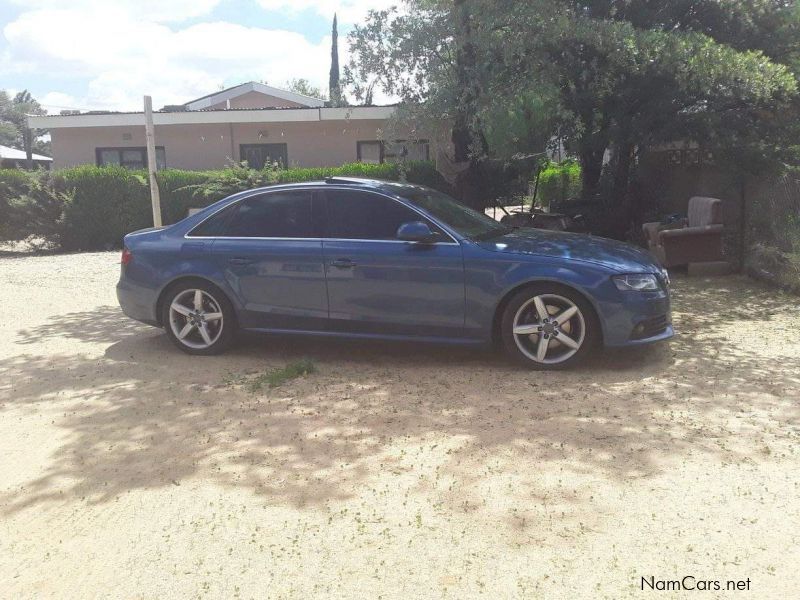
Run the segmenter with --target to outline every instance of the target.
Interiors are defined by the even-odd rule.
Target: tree
[[[303,95],[324,100],[325,96],[320,88],[310,83],[308,79],[302,78],[295,78],[286,82],[285,87],[288,90]]]
[[[331,63],[329,77],[329,95],[331,106],[340,106],[344,103],[340,84],[340,72],[338,52],[338,41],[337,14],[334,14],[332,26]]]
[[[15,95],[13,99],[9,99],[7,92],[0,90],[0,139],[7,141],[10,145],[26,151],[26,165],[29,169],[33,168],[33,161],[32,156],[34,149],[39,149],[36,145],[45,145],[47,142],[41,142],[35,138],[33,132],[27,125],[27,114],[39,115],[47,113],[26,89]]]
[[[559,85],[559,101],[565,117],[560,126],[568,132],[568,146],[580,159],[583,169],[584,194],[593,195],[598,192],[605,174],[607,194],[622,199],[627,195],[635,149],[661,141],[671,141],[681,137],[708,140],[720,145],[758,143],[769,131],[769,122],[788,106],[797,88],[793,74],[776,60],[788,57],[796,43],[796,13],[788,8],[790,3],[771,0],[682,0],[666,3],[632,0],[624,4],[608,1],[586,0],[565,3],[561,24],[531,39],[529,32],[512,22],[511,36],[518,39],[517,47],[523,48],[513,72],[536,67]],[[604,171],[604,157],[611,154],[611,162]]]
[[[366,23],[355,28],[350,37],[352,59],[345,72],[347,82],[358,98],[375,85],[402,98],[413,114],[452,122],[455,159],[468,161],[461,197],[471,203],[480,201],[480,166],[498,151],[487,142],[487,133],[497,129],[496,120],[524,122],[525,98],[551,100],[548,136],[558,134],[581,162],[585,194],[596,194],[604,177],[609,196],[622,199],[626,196],[637,149],[661,141],[682,138],[708,139],[717,143],[762,144],[771,131],[771,124],[791,107],[798,86],[794,76],[784,64],[797,54],[797,11],[789,0],[680,0],[655,3],[649,0],[563,0],[551,2],[504,0],[412,0],[404,13],[393,10],[370,13]],[[611,163],[604,168],[604,157],[611,155]]]
[[[13,146],[18,143],[19,132],[15,123],[8,117],[13,110],[13,104],[11,99],[5,90],[0,90],[0,145]]]
[[[400,97],[404,105],[404,113],[414,120],[427,122],[427,128],[436,128],[442,123],[450,123],[455,162],[465,166],[459,168],[456,186],[460,199],[477,208],[486,203],[482,166],[487,154],[487,144],[481,125],[481,104],[486,98],[481,83],[486,64],[478,35],[494,13],[490,10],[476,18],[476,3],[471,0],[457,0],[453,3],[442,0],[416,0],[408,3],[410,10],[401,13],[395,8],[379,11],[371,11],[365,23],[354,28],[349,38],[351,59],[345,70],[345,81],[358,100],[370,99],[374,88],[381,88],[387,95]]]

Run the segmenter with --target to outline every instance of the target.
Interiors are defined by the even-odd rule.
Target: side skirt
[[[411,342],[479,347],[490,345],[491,341],[473,338],[460,338],[425,336],[418,336],[387,334],[357,333],[330,331],[300,330],[264,328],[249,328],[240,330],[247,333],[269,334],[287,336],[321,337],[361,340]]]

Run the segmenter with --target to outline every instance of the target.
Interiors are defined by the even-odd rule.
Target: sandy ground
[[[0,258],[0,593],[3,598],[317,598],[636,598],[654,595],[640,589],[642,577],[750,580],[749,598],[797,598],[800,561],[800,313],[797,300],[738,277],[675,281],[675,319],[679,334],[671,343],[632,352],[605,353],[580,370],[564,373],[529,373],[487,353],[446,348],[264,339],[247,342],[221,358],[191,358],[175,350],[160,331],[126,320],[116,306],[117,253]],[[317,373],[255,394],[237,381],[303,357],[315,360]],[[733,593],[709,592],[691,596],[732,597]],[[686,597],[663,591],[658,597]]]

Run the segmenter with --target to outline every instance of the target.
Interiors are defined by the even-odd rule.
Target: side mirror
[[[403,223],[398,229],[396,235],[397,239],[404,241],[423,243],[432,243],[436,241],[439,236],[431,230],[427,223],[420,221]]]

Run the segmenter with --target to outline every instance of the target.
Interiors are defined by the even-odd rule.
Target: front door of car
[[[326,270],[331,330],[355,333],[408,335],[436,337],[458,337],[464,334],[464,270],[461,246],[446,233],[415,211],[398,201],[376,193],[342,188],[325,189],[326,206],[323,248]],[[436,243],[417,243],[397,240],[396,234],[400,224],[423,220],[439,235]]]
[[[212,256],[239,304],[239,325],[244,328],[322,330],[327,322],[328,307],[321,238],[315,228],[313,213],[313,193],[310,189],[268,192],[247,198],[234,207],[224,226],[224,232],[216,237],[212,249]]]

